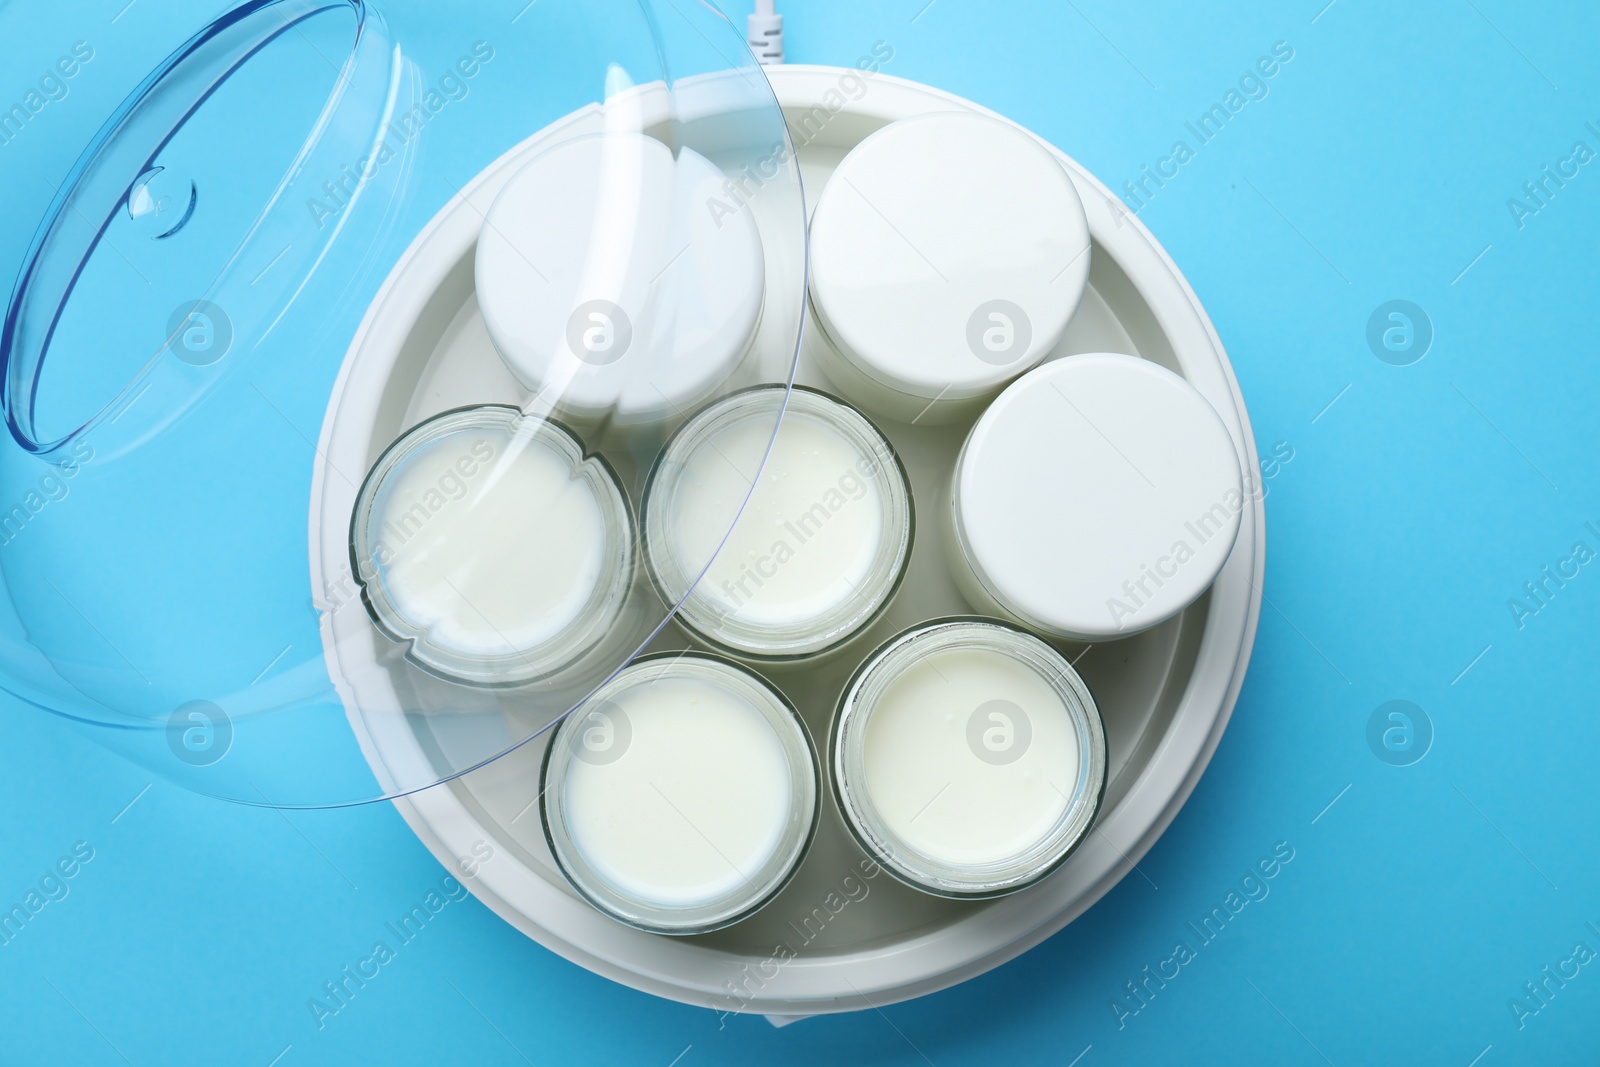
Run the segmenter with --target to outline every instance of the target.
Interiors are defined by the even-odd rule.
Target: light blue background
[[[305,1004],[444,873],[389,806],[284,815],[198,799],[118,759],[51,718],[8,705],[0,754],[0,902],[8,906],[78,840],[96,856],[0,955],[0,1062],[26,1064],[644,1063],[1080,1063],[1202,1062],[1479,1064],[1595,1062],[1600,1034],[1600,964],[1587,965],[1519,1028],[1507,1002],[1581,940],[1600,951],[1600,778],[1596,699],[1600,566],[1587,566],[1520,630],[1506,603],[1600,524],[1595,307],[1600,163],[1589,164],[1519,229],[1506,202],[1600,124],[1600,18],[1590,6],[1484,0],[1179,3],[792,0],[785,8],[791,61],[851,64],[881,39],[895,48],[886,72],[942,87],[1005,113],[1062,147],[1116,189],[1157,161],[1277,41],[1295,58],[1139,212],[1202,298],[1235,365],[1262,453],[1285,441],[1295,457],[1269,482],[1266,602],[1245,690],[1210,769],[1170,830],[1128,878],[1078,922],[1017,962],[921,1001],[781,1029],[649,998],[588,974],[518,935],[474,901],[453,904],[321,1030]],[[81,145],[115,95],[198,22],[165,0],[87,4],[65,24],[99,53],[34,139]],[[1280,841],[1296,850],[1270,890],[1122,1027],[1110,1004]],[[1367,717],[1389,699],[1414,700],[1434,723],[1432,751],[1409,768],[1383,764],[1366,744]],[[1391,298],[1419,303],[1436,331],[1426,358],[1402,368],[1378,360],[1365,341],[1368,315]],[[8,206],[0,234],[8,275],[48,193],[20,180],[18,145],[4,148]],[[415,49],[424,70],[443,69],[461,45],[444,7]],[[32,73],[0,70],[0,100],[21,96]]]

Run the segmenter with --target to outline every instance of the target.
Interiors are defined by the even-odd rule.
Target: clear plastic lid
[[[9,186],[48,184],[36,229],[9,292],[0,340],[0,688],[31,707],[71,719],[134,761],[202,793],[258,804],[319,807],[388,798],[448,780],[546,732],[636,656],[672,613],[637,566],[636,518],[645,476],[672,432],[702,406],[737,390],[791,382],[805,296],[805,209],[785,121],[737,26],[710,4],[622,0],[541,0],[518,11],[474,2],[395,17],[362,0],[251,0],[199,28],[116,100],[80,94],[104,124],[33,130],[57,119],[43,104],[15,137],[38,144],[0,159]],[[26,42],[51,79],[45,102],[87,64],[61,17],[13,6],[0,13],[0,39]],[[737,462],[758,471],[780,413]],[[705,520],[731,530],[744,500]],[[50,156],[62,137],[82,150]]]

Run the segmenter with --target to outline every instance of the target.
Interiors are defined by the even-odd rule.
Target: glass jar
[[[781,386],[749,389],[709,405],[691,418],[664,448],[647,484],[644,505],[643,557],[649,574],[667,604],[678,604],[677,620],[701,640],[740,658],[766,662],[804,660],[838,648],[872,622],[891,602],[908,565],[914,532],[913,502],[905,471],[889,441],[862,413],[823,392],[796,386],[786,399]],[[783,424],[765,458],[752,442],[767,440],[781,411]]]
[[[1090,830],[1104,792],[1107,756],[1103,724],[1088,689],[1064,657],[1037,637],[995,620],[956,617],[921,625],[890,639],[859,668],[842,695],[830,745],[834,789],[847,826],[865,850],[902,881],[931,894],[956,898],[994,898],[1031,886],[1057,868]]]
[[[443,413],[412,428],[380,456],[361,488],[351,526],[351,559],[369,615],[385,634],[407,644],[407,656],[424,669],[458,681],[482,685],[515,685],[545,677],[576,661],[604,640],[623,609],[634,571],[634,522],[624,493],[611,467],[600,457],[586,455],[582,442],[553,419],[527,419],[514,407],[487,404]],[[539,551],[528,550],[535,535]]]
[[[629,926],[664,934],[701,934],[737,922],[769,902],[791,878],[813,838],[821,793],[819,771],[808,731],[788,701],[758,677],[734,663],[702,654],[668,653],[640,659],[626,668],[559,726],[546,754],[541,777],[541,813],[551,853],[571,885],[596,907]]]

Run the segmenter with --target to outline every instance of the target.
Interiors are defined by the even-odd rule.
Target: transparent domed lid
[[[129,758],[199,792],[255,804],[321,807],[391,797],[449,780],[543,734],[637,655],[672,615],[638,565],[638,507],[645,477],[671,433],[703,406],[738,389],[791,382],[805,297],[805,213],[785,121],[738,28],[705,0],[555,0],[386,12],[361,0],[250,0],[196,30],[119,99],[79,95],[104,125],[75,128],[60,104],[95,51],[48,11],[0,11],[0,38],[28,42],[42,85],[1,128],[0,174],[17,189],[45,178],[54,194],[20,201],[40,218],[9,292],[0,340],[0,689],[33,708],[66,717]],[[745,500],[730,494],[702,521],[730,529]],[[760,454],[727,457],[738,470],[758,470],[772,433],[748,444]]]

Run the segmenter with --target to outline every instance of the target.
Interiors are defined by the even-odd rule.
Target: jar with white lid
[[[675,417],[703,402],[734,372],[756,336],[764,298],[764,259],[760,235],[750,210],[711,211],[706,205],[725,199],[728,178],[715,164],[689,146],[673,146],[640,132],[612,130],[565,140],[530,160],[510,178],[485,213],[474,262],[478,304],[486,330],[507,367],[540,405],[581,424],[604,418],[624,429]]]
[[[1154,362],[1123,354],[1091,353],[1051,361],[1017,380],[993,402],[969,433],[956,465],[945,510],[950,568],[970,604],[1057,638],[1095,642],[1130,636],[1170,619],[1205,594],[1231,554],[1247,499],[1236,448],[1222,419],[1199,392],[1181,377]]]
[[[1083,204],[1070,176],[1048,147],[1011,123],[972,112],[939,112],[893,122],[864,139],[843,158],[820,194],[811,225],[809,354],[842,394],[867,409],[897,421],[933,424],[973,417],[1005,384],[1041,361],[1059,342],[1086,289],[1090,263],[1090,235]]]

